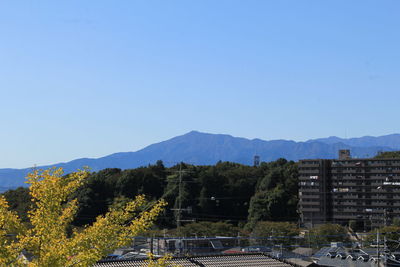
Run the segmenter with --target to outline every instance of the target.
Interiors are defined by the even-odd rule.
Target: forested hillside
[[[114,168],[92,173],[88,181],[75,195],[79,202],[79,210],[74,225],[79,226],[92,223],[97,216],[103,214],[114,205],[121,205],[139,194],[144,194],[151,200],[163,198],[169,203],[164,215],[159,219],[158,224],[159,228],[174,228],[176,224],[176,215],[172,209],[176,209],[180,206],[187,210],[182,212],[182,219],[186,221],[223,221],[242,226],[246,224],[251,228],[255,222],[262,220],[279,221],[296,221],[298,217],[296,211],[298,191],[297,182],[297,167],[295,162],[282,159],[273,162],[263,163],[258,167],[254,167],[228,162],[220,162],[215,165],[207,166],[195,166],[182,163],[169,168],[165,167],[161,161],[147,167],[123,170]],[[10,202],[13,209],[18,211],[22,218],[26,218],[26,211],[29,205],[26,188],[6,191],[5,196]],[[179,184],[181,184],[181,200],[179,196]]]

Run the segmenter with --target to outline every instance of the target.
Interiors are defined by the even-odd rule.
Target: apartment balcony
[[[348,201],[342,201],[341,200],[340,205],[338,201],[333,201],[333,205],[338,207],[351,206],[356,206],[356,202]]]
[[[300,190],[301,192],[310,193],[314,193],[319,194],[320,192],[319,188],[301,188]]]
[[[300,205],[303,207],[310,206],[310,205],[313,206],[317,206],[321,204],[321,202],[319,201],[312,201],[314,202],[306,201],[301,201],[300,199],[299,204]]]
[[[311,174],[312,175],[300,175],[299,177],[299,181],[316,181],[316,182],[320,180],[320,176],[319,175],[315,175]],[[319,177],[317,178],[314,177]]]
[[[299,170],[299,174],[302,175],[312,174],[316,174],[320,173],[320,170],[318,169],[312,169],[310,170]]]
[[[300,195],[300,198],[303,199],[319,199],[321,197],[320,194],[314,194],[312,195]]]
[[[319,168],[320,166],[320,164],[319,163],[315,164],[314,162],[314,164],[308,163],[300,163],[299,166],[301,168]]]
[[[360,211],[356,208],[342,208],[338,209],[334,208],[333,211],[336,213],[351,212],[351,213],[358,212],[363,212],[361,211]]]
[[[360,186],[362,185],[357,185],[357,183],[355,182],[344,182],[339,186],[342,187],[356,186]]]
[[[302,210],[304,212],[319,212],[321,211],[320,208],[303,207]]]
[[[358,219],[358,216],[356,215],[347,214],[343,214],[337,215],[339,214],[334,214],[333,217],[334,221],[336,219],[340,219],[347,220],[354,219],[354,220]]]

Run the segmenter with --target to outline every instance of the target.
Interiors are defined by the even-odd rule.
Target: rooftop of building
[[[262,253],[248,253],[244,254],[210,255],[187,257],[174,257],[169,262],[170,266],[177,265],[184,267],[192,267],[196,266],[211,267],[233,266],[240,267],[251,267],[268,266],[275,267],[308,266],[313,265],[312,263],[304,264],[295,264],[285,260],[281,260]],[[147,261],[144,259],[135,259],[131,260],[102,260],[95,264],[94,267],[141,267],[146,266]]]
[[[335,248],[331,247],[323,247],[317,252],[312,256],[318,265],[323,266],[341,266],[348,267],[346,266],[362,267],[366,267],[377,266],[377,250],[373,248],[357,249],[353,249],[342,247]]]

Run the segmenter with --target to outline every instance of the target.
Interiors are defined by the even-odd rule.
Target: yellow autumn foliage
[[[140,195],[130,202],[122,209],[112,209],[103,216],[99,216],[93,224],[80,231],[74,231],[71,236],[67,236],[67,228],[74,218],[78,207],[77,199],[72,200],[68,199],[85,181],[89,174],[88,170],[83,170],[64,176],[62,168],[54,168],[46,170],[36,170],[28,175],[28,179],[30,194],[35,207],[29,212],[31,227],[25,230],[17,215],[9,210],[8,204],[4,197],[0,195],[0,266],[54,267],[83,266],[91,266],[97,261],[117,248],[127,245],[131,241],[131,237],[149,228],[166,204],[162,199],[147,210],[140,212],[139,208],[147,204],[144,196]],[[28,251],[33,257],[29,263],[18,257],[22,251]],[[164,264],[163,259],[160,265],[152,265],[157,266]]]
[[[152,253],[148,254],[149,258],[146,262],[146,266],[149,267],[167,267],[171,266],[168,261],[172,259],[172,257],[171,255],[167,255],[161,258],[156,259]],[[176,265],[174,263],[173,267],[180,267],[182,266]]]

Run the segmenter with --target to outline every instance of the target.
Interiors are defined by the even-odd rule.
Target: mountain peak
[[[192,135],[206,134],[208,133],[204,133],[196,130],[191,130],[191,131],[183,135],[183,136]]]

